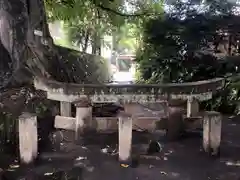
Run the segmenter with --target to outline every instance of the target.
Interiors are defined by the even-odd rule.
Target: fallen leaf
[[[167,173],[163,171],[161,171],[159,172],[163,175],[167,175]]]
[[[43,175],[45,176],[49,176],[53,175],[53,172],[48,172]]]
[[[74,160],[80,161],[78,160],[83,160],[87,159],[87,157],[83,157],[80,156]]]

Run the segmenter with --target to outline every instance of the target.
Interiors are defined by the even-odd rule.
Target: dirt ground
[[[26,167],[22,166],[18,166],[17,162],[12,162],[9,167],[4,167],[3,164],[12,160],[9,156],[0,155],[0,168],[4,169],[2,179],[12,180],[16,179],[41,180],[95,180],[99,179],[112,180],[131,180],[135,179],[142,180],[169,180],[173,179],[184,180],[240,180],[240,130],[240,117],[232,119],[224,118],[222,137],[221,154],[218,158],[209,157],[202,151],[201,146],[202,139],[201,132],[192,132],[187,134],[180,140],[176,142],[166,142],[163,137],[160,141],[162,145],[162,151],[150,156],[137,156],[138,166],[134,168],[121,168],[117,160],[117,154],[113,154],[105,153],[103,148],[109,145],[113,150],[116,146],[117,140],[117,134],[94,135],[90,135],[84,140],[74,143],[69,141],[69,135],[64,135],[65,140],[60,146],[59,150],[53,152],[48,149],[44,150],[39,157],[38,161],[34,165]],[[150,135],[145,133],[139,133],[135,132],[133,138],[134,148],[133,152],[135,155],[142,151],[141,149],[146,146]]]

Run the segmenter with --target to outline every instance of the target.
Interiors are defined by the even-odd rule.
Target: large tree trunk
[[[46,17],[43,0],[0,0],[0,112],[7,112],[7,115],[11,114],[14,119],[20,115],[23,111],[31,111],[41,103],[46,102],[41,98],[46,97],[41,93],[37,93],[28,88],[22,88],[21,86],[32,82],[32,76],[39,76],[54,79],[58,81],[82,83],[102,83],[110,80],[110,75],[107,68],[106,62],[95,56],[54,45],[53,40],[50,34],[46,20]],[[29,100],[30,94],[35,93],[35,97]],[[7,125],[10,124],[8,118],[4,123]],[[20,87],[13,90],[9,90],[14,86]],[[3,93],[4,90],[8,91]]]
[[[53,44],[53,42],[48,28],[43,0],[0,0],[0,63],[0,70],[2,74],[0,74],[3,79],[0,79],[0,86],[1,88],[27,82],[30,80],[32,75],[51,77],[57,80],[66,81],[71,81],[69,74],[63,65]],[[60,72],[61,76],[56,76]]]
[[[10,86],[19,86],[19,85],[31,82],[33,76],[41,76],[63,82],[84,83],[98,83],[109,82],[111,77],[108,68],[107,61],[100,61],[100,57],[90,55],[85,53],[81,53],[73,50],[54,45],[48,27],[43,0],[0,0],[0,91]]]

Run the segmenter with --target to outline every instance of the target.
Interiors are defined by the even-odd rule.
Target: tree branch
[[[107,11],[123,17],[136,17],[148,15],[149,17],[149,15],[153,15],[152,13],[146,12],[141,13],[137,14],[126,14],[116,10],[112,9],[108,7],[103,6],[101,3],[97,3],[96,0],[93,0],[93,3],[98,7],[105,11]]]
[[[127,17],[137,17],[147,15],[149,15],[147,12],[138,14],[128,14],[122,13],[120,12],[107,7],[104,7],[104,6],[100,4],[96,4],[96,6],[102,9],[102,10],[110,12],[120,16]]]

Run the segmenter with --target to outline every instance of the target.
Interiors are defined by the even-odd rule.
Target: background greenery
[[[240,50],[240,38],[239,34],[240,24],[240,19],[235,6],[224,1],[207,1],[203,4],[192,2],[184,2],[178,1],[170,6],[164,5],[163,1],[157,0],[120,0],[116,1],[100,0],[45,0],[46,11],[48,18],[48,22],[62,21],[65,37],[59,40],[55,40],[55,43],[69,48],[56,47],[60,54],[66,54],[57,62],[62,61],[62,66],[66,67],[71,82],[82,82],[88,77],[88,83],[101,82],[110,78],[106,73],[108,70],[105,61],[100,57],[101,47],[103,36],[108,35],[113,36],[113,51],[121,52],[126,49],[136,53],[136,61],[138,65],[137,78],[137,82],[152,83],[163,83],[174,82],[178,83],[205,80],[217,77],[223,77],[236,76],[233,78],[229,79],[225,86],[224,90],[215,95],[211,101],[203,102],[200,107],[207,110],[216,110],[225,113],[238,113],[238,105],[240,93],[240,78],[238,77],[240,62],[239,56]],[[16,125],[16,117],[0,111],[0,132],[5,142],[9,142],[12,134]],[[48,104],[40,104],[36,109],[40,114],[45,113]],[[86,72],[86,66],[99,70],[86,74],[79,74],[75,76],[74,72]],[[88,45],[92,46],[92,55],[84,53]],[[80,46],[82,53],[67,48],[79,50]],[[57,76],[61,76],[61,73],[56,71]],[[99,79],[95,79],[96,75]]]
[[[150,19],[144,24],[143,39],[142,43],[138,51],[136,61],[139,65],[138,82],[155,83],[168,83],[172,82],[177,83],[205,80],[217,77],[224,77],[237,75],[239,72],[239,54],[240,50],[239,45],[239,16],[235,13],[236,7],[224,1],[210,1],[200,6],[195,6],[190,2],[186,2],[176,1],[171,7],[165,15]],[[232,80],[227,83],[224,90],[214,96],[213,100],[203,103],[201,108],[216,110],[223,112],[233,113],[236,109],[239,96],[239,86],[235,84],[238,80],[234,78],[234,87]]]

